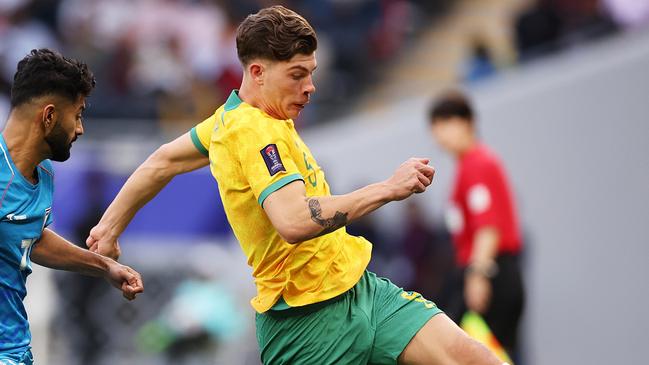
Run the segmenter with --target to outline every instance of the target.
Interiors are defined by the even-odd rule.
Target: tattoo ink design
[[[322,211],[320,204],[318,200],[314,198],[307,198],[308,206],[311,213],[311,219],[317,224],[325,228],[319,233],[322,235],[330,233],[346,225],[348,213],[344,213],[337,210],[333,217],[329,218],[325,218],[321,217]]]

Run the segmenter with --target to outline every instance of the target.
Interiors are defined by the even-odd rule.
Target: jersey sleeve
[[[267,197],[284,186],[294,181],[304,179],[290,153],[289,142],[278,130],[271,128],[263,130],[247,126],[236,130],[236,139],[237,143],[235,147],[242,170],[259,204],[263,206],[263,203]]]
[[[213,130],[216,119],[216,113],[203,121],[194,127],[190,131],[190,135],[193,143],[197,150],[206,156],[209,156],[209,148],[211,135]]]
[[[482,163],[474,166],[467,174],[465,196],[467,211],[475,223],[477,228],[488,226],[492,226],[498,228],[502,228],[505,217],[504,206],[504,200],[502,194],[503,177],[498,167],[490,163]]]

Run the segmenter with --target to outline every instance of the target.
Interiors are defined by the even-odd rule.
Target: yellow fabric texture
[[[218,183],[220,194],[227,217],[235,235],[252,268],[258,295],[251,300],[251,304],[256,311],[262,313],[268,310],[283,296],[285,303],[292,307],[308,305],[329,299],[343,293],[355,285],[361,277],[370,259],[372,246],[366,239],[349,235],[344,228],[317,238],[292,245],[283,240],[271,223],[262,207],[266,197],[287,184],[298,180],[305,184],[307,196],[326,196],[331,195],[324,173],[296,131],[292,120],[276,120],[261,110],[241,101],[234,90],[226,102],[214,114],[191,130],[192,139],[199,150],[209,150],[211,172]],[[274,159],[263,155],[273,151],[280,156]],[[280,161],[283,169],[276,169],[279,165],[272,163]]]

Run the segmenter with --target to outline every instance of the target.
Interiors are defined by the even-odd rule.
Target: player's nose
[[[306,84],[304,92],[307,94],[311,94],[315,92],[315,87],[312,76],[309,76]]]
[[[77,136],[85,134],[84,133],[83,123],[80,120],[76,128],[75,132]]]

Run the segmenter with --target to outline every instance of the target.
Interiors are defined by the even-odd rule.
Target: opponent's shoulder
[[[46,185],[49,189],[53,189],[54,183],[54,176],[55,176],[53,167],[52,162],[48,159],[41,161],[37,167],[39,171],[40,184]]]
[[[39,163],[38,168],[40,169],[51,176],[54,176],[54,171],[53,166],[51,160],[47,159],[42,161]]]
[[[0,149],[0,183],[5,183],[11,179],[14,176],[15,172],[9,161],[9,157],[7,152],[4,147]]]
[[[3,143],[0,143],[0,189],[4,189],[9,187],[18,180],[20,173],[17,169],[7,148],[3,140]]]

